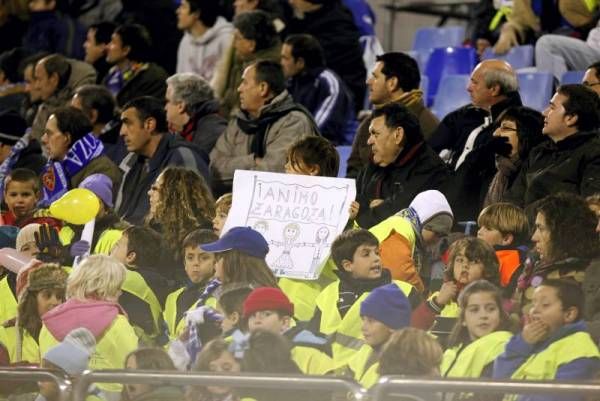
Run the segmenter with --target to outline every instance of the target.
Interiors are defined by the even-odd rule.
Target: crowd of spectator
[[[558,85],[543,113],[523,105],[515,68],[502,59],[483,59],[472,71],[467,89],[471,102],[450,112],[440,121],[428,107],[418,62],[405,52],[379,52],[372,12],[366,0],[170,0],[134,1],[0,0],[0,218],[0,366],[39,366],[64,373],[75,381],[87,369],[136,369],[322,375],[349,377],[369,389],[384,375],[527,380],[600,380],[600,30],[597,0],[561,2],[480,2],[465,45],[475,47],[480,56],[489,46],[499,55],[520,44],[535,43],[536,68],[560,78],[566,70],[586,70],[581,83]],[[266,260],[270,244],[257,227],[224,227],[235,196],[234,175],[239,170],[327,177],[340,177],[340,146],[352,147],[344,174],[357,185],[345,230],[335,237],[318,281],[277,277]],[[100,383],[89,387],[89,397],[105,401],[217,401],[328,398],[319,392],[202,386],[186,388],[168,385]],[[93,231],[68,217],[81,211],[53,212],[62,199],[82,188],[98,206]],[[60,401],[56,385],[8,386],[0,381],[0,397]],[[417,394],[413,397],[490,399],[484,394]],[[582,399],[521,394],[519,400]]]

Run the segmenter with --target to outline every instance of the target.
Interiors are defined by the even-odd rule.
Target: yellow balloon
[[[71,224],[80,225],[85,224],[95,218],[100,209],[100,202],[97,196],[90,190],[82,188],[76,188],[67,192],[60,198],[51,204],[49,208],[50,214],[54,217]]]

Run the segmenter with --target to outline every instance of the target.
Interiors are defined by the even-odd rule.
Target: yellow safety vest
[[[554,379],[559,367],[580,358],[600,358],[600,353],[597,346],[593,341],[589,333],[580,331],[555,341],[539,353],[531,355],[512,375],[510,379],[525,380],[549,380]]]
[[[149,286],[141,274],[137,272],[127,269],[125,280],[121,288],[123,291],[129,293],[144,301],[150,309],[153,318],[154,328],[153,333],[142,333],[151,339],[156,338],[160,333],[160,320],[162,316],[162,309],[160,303],[153,290]],[[141,331],[141,327],[137,329]]]
[[[358,351],[363,344],[361,329],[360,306],[362,302],[369,294],[369,292],[363,293],[353,304],[342,319],[337,307],[337,302],[339,298],[339,281],[331,284],[325,288],[317,298],[316,302],[317,306],[321,312],[321,318],[319,331],[331,337],[333,358],[336,366],[347,364],[348,360]],[[404,294],[408,297],[414,287],[408,283],[398,280],[391,281],[396,284]]]
[[[447,349],[444,353],[440,371],[443,377],[470,378],[479,378],[485,368],[504,352],[506,344],[513,334],[507,331],[497,331],[491,333],[472,342],[468,345],[464,347],[461,345]]]
[[[452,301],[447,304],[444,307],[440,313],[439,316],[443,317],[452,318],[458,318],[460,314],[460,309],[458,305],[455,301]],[[435,297],[439,294],[439,291],[435,291],[429,298],[429,300],[433,299]]]
[[[125,365],[125,359],[128,354],[138,348],[138,339],[133,328],[130,324],[126,316],[119,314],[101,337],[96,339],[97,343],[95,351],[90,360],[89,366],[89,370],[117,369],[124,369]],[[39,341],[40,353],[43,355],[53,346],[60,343],[48,330],[44,324],[41,329]],[[97,387],[108,392],[121,392],[123,385],[115,383],[98,383]]]
[[[1,324],[8,320],[15,318],[17,313],[17,302],[15,296],[12,291],[9,285],[7,276],[6,276],[0,280],[0,324]]]
[[[121,238],[122,234],[122,230],[114,229],[106,229],[101,233],[95,246],[91,254],[104,254],[109,255],[117,241]],[[67,245],[71,244],[74,238],[75,234],[71,227],[67,226],[63,226],[59,233],[59,238],[62,244]]]
[[[368,389],[377,383],[379,379],[379,375],[378,370],[379,366],[379,362],[372,363],[369,367],[367,364],[371,358],[374,351],[372,347],[366,344],[364,344],[349,361],[348,366],[353,372],[355,381],[365,388]]]
[[[163,314],[163,318],[167,325],[169,340],[175,340],[185,329],[185,319],[176,320],[177,314],[177,300],[186,287],[182,287],[168,295],[165,301],[165,306]],[[216,299],[212,296],[206,300],[205,305],[214,308],[216,307]],[[192,310],[198,306],[198,302],[196,302],[187,310]]]
[[[0,343],[5,346],[9,354],[10,362],[15,363],[24,361],[36,364],[40,364],[40,350],[38,344],[28,331],[23,329],[21,332],[22,333],[21,356],[20,360],[17,359],[17,326],[12,326],[10,327],[0,327]]]
[[[333,371],[334,365],[332,358],[325,353],[315,348],[303,345],[292,345],[291,356],[303,373],[309,375],[324,375]]]

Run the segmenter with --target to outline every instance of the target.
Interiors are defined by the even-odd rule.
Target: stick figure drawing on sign
[[[330,230],[326,226],[322,226],[317,229],[315,236],[315,241],[314,246],[315,248],[312,261],[311,266],[310,272],[314,272],[319,266],[321,258],[326,248],[330,246],[330,243],[328,242],[328,238],[330,234]]]
[[[293,269],[294,265],[291,255],[291,251],[293,247],[298,246],[302,246],[302,244],[295,244],[295,242],[299,236],[301,231],[300,226],[296,223],[289,223],[284,227],[283,232],[283,242],[270,241],[273,245],[282,246],[283,250],[282,254],[276,259],[273,267],[276,269],[287,270]]]

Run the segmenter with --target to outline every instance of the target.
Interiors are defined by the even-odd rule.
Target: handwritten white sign
[[[332,241],[344,229],[349,217],[349,208],[357,193],[354,179],[320,177],[238,170],[234,173],[232,206],[222,232],[237,226],[249,226],[260,232],[269,244],[270,251],[266,259],[276,276],[313,280],[318,278],[325,261],[329,254]]]

